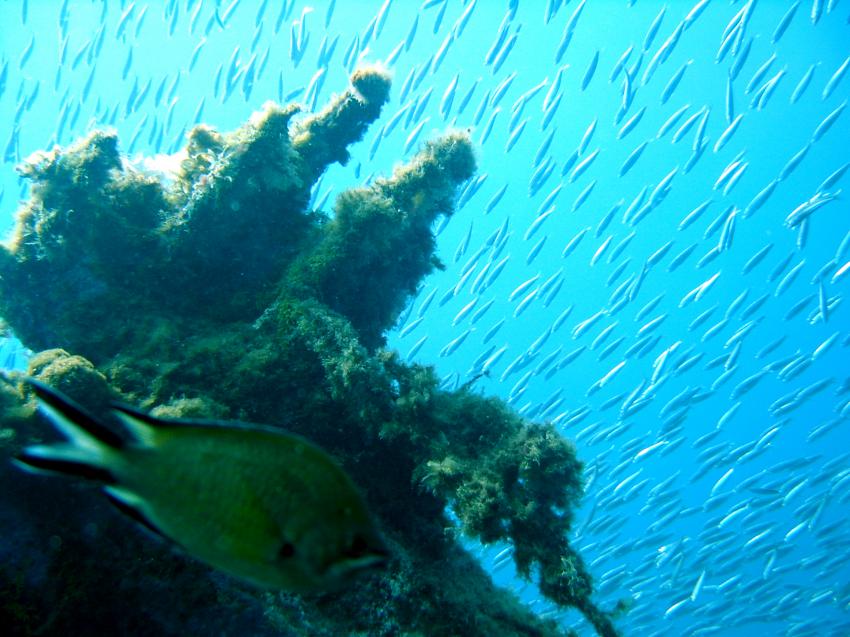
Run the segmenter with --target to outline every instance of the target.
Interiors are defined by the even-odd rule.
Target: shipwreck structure
[[[367,67],[352,74],[350,87],[318,114],[298,115],[298,107],[268,104],[240,129],[224,134],[202,125],[191,130],[183,157],[167,174],[134,168],[122,158],[115,133],[96,131],[73,145],[32,156],[20,169],[32,182],[31,199],[20,208],[14,235],[0,251],[0,315],[26,345],[36,351],[27,373],[63,391],[96,413],[108,415],[108,402],[118,399],[169,417],[220,418],[279,425],[314,441],[336,456],[365,494],[393,553],[389,566],[347,590],[303,597],[254,590],[145,537],[89,488],[17,473],[9,462],[1,462],[0,622],[22,635],[88,633],[157,634],[350,635],[562,635],[554,620],[540,619],[491,582],[487,574],[456,540],[458,529],[485,542],[511,542],[518,573],[536,580],[543,594],[561,608],[577,607],[601,636],[617,635],[611,616],[593,603],[591,577],[567,539],[574,509],[582,493],[581,467],[574,446],[549,425],[526,422],[500,401],[466,389],[443,391],[431,367],[407,364],[384,346],[384,333],[392,327],[422,278],[437,266],[432,222],[452,212],[457,189],[475,170],[474,150],[466,134],[454,131],[427,143],[411,161],[370,185],[341,193],[330,216],[309,208],[311,188],[331,162],[347,163],[347,147],[361,138],[388,98],[391,80],[382,70]],[[13,376],[0,384],[0,450],[6,459],[25,445],[52,434],[35,413],[35,400]]]

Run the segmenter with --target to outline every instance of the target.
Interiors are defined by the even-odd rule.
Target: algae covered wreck
[[[450,504],[464,531],[484,542],[510,541],[519,574],[536,579],[543,594],[562,608],[577,607],[601,635],[617,635],[610,616],[593,603],[591,577],[566,537],[583,487],[575,448],[549,425],[526,422],[498,400],[464,390],[443,391],[432,368],[404,363],[382,340],[425,275],[437,267],[432,222],[452,210],[457,189],[475,170],[474,150],[466,135],[455,131],[426,144],[410,163],[396,168],[391,176],[339,195],[331,217],[309,208],[311,187],[331,163],[348,160],[347,146],[360,139],[389,96],[390,80],[380,69],[368,68],[354,72],[350,88],[318,114],[297,118],[298,107],[268,105],[239,130],[225,135],[202,125],[191,130],[183,158],[167,178],[124,162],[114,133],[95,132],[71,147],[33,156],[21,169],[32,182],[32,197],[20,210],[14,236],[0,253],[0,315],[36,354],[27,372],[108,418],[108,402],[116,399],[150,409],[156,416],[229,419],[274,424],[309,438],[337,457],[365,495],[393,555],[387,568],[342,591],[307,598],[256,592],[141,536],[84,490],[16,473],[4,462],[3,527],[17,529],[0,566],[0,617],[18,626],[22,634],[50,634],[117,625],[122,633],[155,634],[215,630],[288,635],[560,635],[555,622],[538,618],[490,582],[488,576],[458,544],[445,508]],[[4,456],[47,434],[31,395],[15,378],[0,386]]]

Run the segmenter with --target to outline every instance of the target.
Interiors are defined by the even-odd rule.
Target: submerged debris
[[[44,506],[31,504],[28,477],[8,477],[1,507],[16,518],[21,549],[3,559],[0,575],[6,616],[13,604],[30,630],[73,631],[95,619],[105,627],[146,621],[151,599],[169,592],[155,620],[163,632],[176,632],[188,612],[198,627],[205,618],[255,634],[371,634],[557,635],[556,622],[538,618],[498,588],[454,539],[446,509],[449,504],[465,532],[485,542],[509,541],[519,574],[536,579],[544,595],[561,608],[577,607],[602,635],[617,635],[610,616],[593,604],[591,577],[566,538],[583,488],[575,448],[549,425],[527,423],[500,401],[464,389],[445,391],[431,368],[403,363],[397,354],[383,349],[384,337],[425,275],[439,265],[431,225],[438,216],[451,214],[458,189],[476,170],[472,145],[465,133],[453,132],[428,143],[412,161],[386,178],[339,195],[332,218],[309,208],[311,188],[330,163],[348,161],[347,147],[361,138],[388,98],[389,77],[377,68],[355,71],[350,88],[319,113],[297,120],[298,107],[269,104],[238,131],[223,134],[202,125],[192,129],[183,155],[135,169],[122,162],[115,133],[97,131],[73,146],[34,156],[21,170],[33,182],[32,197],[20,211],[14,237],[0,252],[0,314],[28,347],[45,350],[32,358],[28,372],[108,419],[108,401],[115,398],[149,409],[158,417],[237,419],[277,425],[311,439],[338,458],[365,495],[393,555],[387,569],[354,588],[311,599],[258,593],[127,531],[123,520],[99,510],[82,491],[68,499],[65,485],[44,484]],[[1,428],[16,432],[1,443],[7,455],[41,435],[45,428],[34,422],[34,399],[21,384],[0,386],[3,409]],[[32,552],[55,532],[55,550]],[[49,572],[50,585],[32,574]]]

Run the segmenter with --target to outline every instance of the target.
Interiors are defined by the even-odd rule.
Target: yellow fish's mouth
[[[390,556],[389,551],[382,545],[370,545],[363,541],[359,542],[355,541],[351,547],[345,552],[343,559],[330,563],[324,571],[323,575],[330,580],[338,580],[370,570],[381,568],[386,564]]]
[[[389,557],[389,552],[384,545],[380,538],[374,538],[371,542],[358,535],[345,553],[346,560],[344,560],[352,570],[358,570],[378,567],[386,563]]]
[[[340,583],[351,577],[367,571],[376,570],[384,566],[388,558],[388,554],[371,553],[355,558],[348,559],[331,564],[324,572],[324,578],[331,582],[335,581]]]
[[[365,570],[382,567],[388,560],[389,554],[385,552],[381,553],[372,553],[356,558],[347,561],[349,568],[353,570]]]

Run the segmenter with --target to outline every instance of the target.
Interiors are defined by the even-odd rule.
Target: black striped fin
[[[69,433],[62,423],[63,419],[84,432],[101,443],[113,449],[120,449],[125,445],[123,438],[107,427],[89,412],[74,401],[60,392],[33,378],[25,378],[25,382],[32,387],[38,398],[47,409],[48,414],[57,426],[64,432]]]
[[[112,402],[110,406],[114,414],[122,423],[125,429],[130,432],[135,440],[143,446],[152,447],[158,446],[159,434],[166,430],[173,429],[178,425],[175,421],[159,419],[137,408],[125,404]]]
[[[106,484],[115,484],[116,480],[110,471],[104,468],[95,466],[80,459],[75,459],[58,454],[54,455],[45,447],[31,447],[24,450],[15,457],[16,461],[33,469],[77,476]]]
[[[170,540],[140,509],[131,502],[132,499],[121,489],[107,488],[103,490],[111,503],[120,511],[156,535],[166,540]]]
[[[157,418],[144,411],[132,406],[123,403],[113,402],[109,406],[114,410],[131,417],[136,420],[155,428],[163,428],[174,427],[174,422]]]

